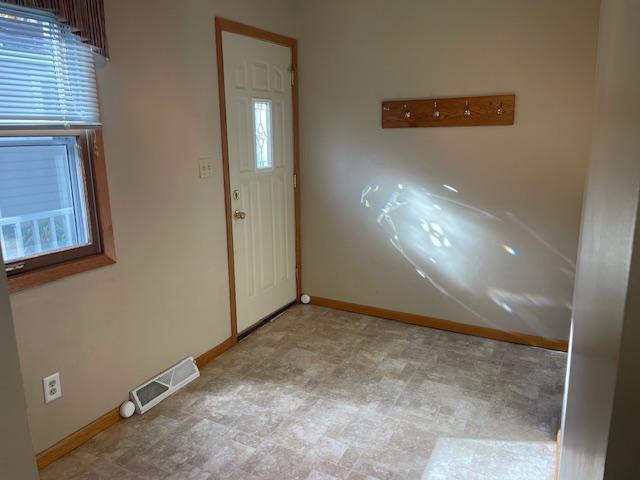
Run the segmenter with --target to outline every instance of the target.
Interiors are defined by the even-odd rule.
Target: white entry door
[[[293,145],[293,122],[290,48],[265,41],[224,31],[222,35],[228,148],[234,251],[237,324],[238,332],[245,330],[267,316],[295,300],[296,292]]]

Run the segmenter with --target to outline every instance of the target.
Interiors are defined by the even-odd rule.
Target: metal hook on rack
[[[407,106],[405,103],[403,106],[404,110],[405,108],[404,117],[406,119],[410,119],[411,117],[411,111],[407,110]]]
[[[503,103],[501,99],[497,109],[496,114],[500,116],[504,114]]]
[[[471,111],[469,106],[469,102],[470,101],[466,100],[464,114],[464,116],[471,116]]]
[[[435,120],[437,120],[440,116],[440,111],[438,110],[438,106],[437,101],[438,100],[434,101],[434,110],[432,115]]]

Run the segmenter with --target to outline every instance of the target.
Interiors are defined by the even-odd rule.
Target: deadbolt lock
[[[233,190],[232,196],[234,200],[239,200],[240,198],[240,191],[238,190]]]

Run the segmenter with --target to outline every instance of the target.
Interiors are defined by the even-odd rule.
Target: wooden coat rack
[[[402,128],[421,127],[513,125],[515,112],[515,95],[511,94],[485,96],[400,100],[382,101],[382,128]]]

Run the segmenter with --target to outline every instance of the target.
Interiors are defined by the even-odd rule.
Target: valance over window
[[[90,45],[94,46],[97,52],[108,58],[108,47],[105,28],[104,9],[103,0],[0,0],[6,3],[27,7],[48,10],[53,12],[59,17],[73,28],[74,32]]]

